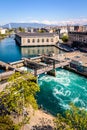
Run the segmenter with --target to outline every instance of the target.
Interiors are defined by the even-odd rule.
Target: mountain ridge
[[[4,28],[16,28],[20,27],[25,28],[29,27],[34,28],[39,28],[43,27],[48,26],[47,24],[37,23],[17,23],[13,22],[15,23],[9,23],[2,26]]]

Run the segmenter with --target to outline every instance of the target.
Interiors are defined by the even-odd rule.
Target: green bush
[[[0,130],[19,130],[18,126],[14,124],[10,117],[8,116],[0,116]]]
[[[85,110],[81,110],[72,104],[69,106],[72,108],[66,111],[64,116],[63,116],[60,114],[58,114],[56,119],[54,120],[55,126],[56,124],[55,130],[87,130],[87,112]]]
[[[68,36],[66,35],[65,34],[62,38],[63,42],[68,42]]]

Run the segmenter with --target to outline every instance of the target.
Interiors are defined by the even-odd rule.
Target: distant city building
[[[68,32],[73,32],[74,30],[74,26],[67,26]]]
[[[69,41],[71,42],[68,42],[72,45],[73,44],[79,46],[81,45],[82,47],[82,45],[87,46],[87,32],[69,32],[68,36],[69,34]]]
[[[76,26],[72,25],[72,26],[69,25],[67,26],[68,32],[84,32],[85,28],[84,26],[74,25]]]
[[[17,33],[15,36],[15,40],[17,41],[20,46],[38,46],[51,45],[55,45],[59,40],[59,35],[55,33],[24,33],[20,32],[22,33]]]
[[[53,33],[54,31],[54,29],[49,29],[49,33]]]
[[[66,33],[67,35],[68,31],[67,26],[61,26],[60,29],[60,34],[65,34]]]
[[[25,28],[25,32],[28,33],[34,33],[39,31],[39,28],[33,28],[29,27],[31,28]]]
[[[87,25],[86,25],[84,26],[83,27],[83,32],[87,32]]]
[[[84,26],[79,26],[78,32],[84,32],[83,27]]]
[[[2,34],[6,34],[7,29],[0,28],[0,33]]]

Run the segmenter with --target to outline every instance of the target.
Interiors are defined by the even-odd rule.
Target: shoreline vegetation
[[[14,29],[11,29],[7,30],[5,34],[1,34],[0,32],[0,40],[4,39],[12,34],[13,30]]]
[[[0,126],[0,128],[3,127],[0,130],[13,130],[13,126],[14,128],[14,130],[23,130],[25,128],[27,130],[32,130],[32,128],[42,127],[41,128],[45,127],[48,128],[53,128],[54,126],[53,119],[54,121],[54,116],[49,113],[41,108],[42,107],[39,107],[37,103],[35,98],[33,97],[37,94],[35,93],[40,91],[39,88],[38,84],[36,82],[36,77],[35,77],[30,73],[25,73],[21,75],[20,73],[15,73],[17,74],[13,74],[8,80],[8,83],[6,87],[0,93],[0,112],[0,116],[6,120],[6,121],[9,120],[12,122],[12,126],[8,126],[10,127],[10,129],[6,128],[6,129],[2,126]],[[4,121],[3,123],[5,123]],[[2,106],[4,107],[1,107]],[[5,127],[5,124],[4,125]]]
[[[9,36],[8,34],[0,34],[0,40],[2,40]]]

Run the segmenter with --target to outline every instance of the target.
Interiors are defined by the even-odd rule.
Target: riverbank
[[[37,127],[38,128],[42,128],[50,126],[48,127],[52,128],[54,127],[54,125],[53,121],[55,117],[52,115],[48,113],[46,113],[48,112],[41,109],[39,109],[35,111],[34,112],[32,108],[30,109],[29,110],[30,120],[29,124],[27,124],[25,125],[25,129],[28,130],[29,130],[26,126],[29,126],[30,130],[32,129],[33,128]],[[52,129],[50,129],[50,130],[51,130]]]
[[[0,34],[0,40],[2,40],[8,37],[10,35],[6,34]]]
[[[35,110],[30,106],[31,107],[27,108],[27,117],[30,118],[29,122],[23,126],[22,126],[21,130],[36,130],[36,128],[40,130],[40,129],[44,128],[43,129],[45,128],[47,130],[53,130],[54,126],[54,121],[55,117],[52,115],[41,109]],[[15,118],[11,116],[11,117],[13,120],[15,124],[17,124],[22,121],[23,116],[22,118],[22,116],[18,117],[15,117]]]

